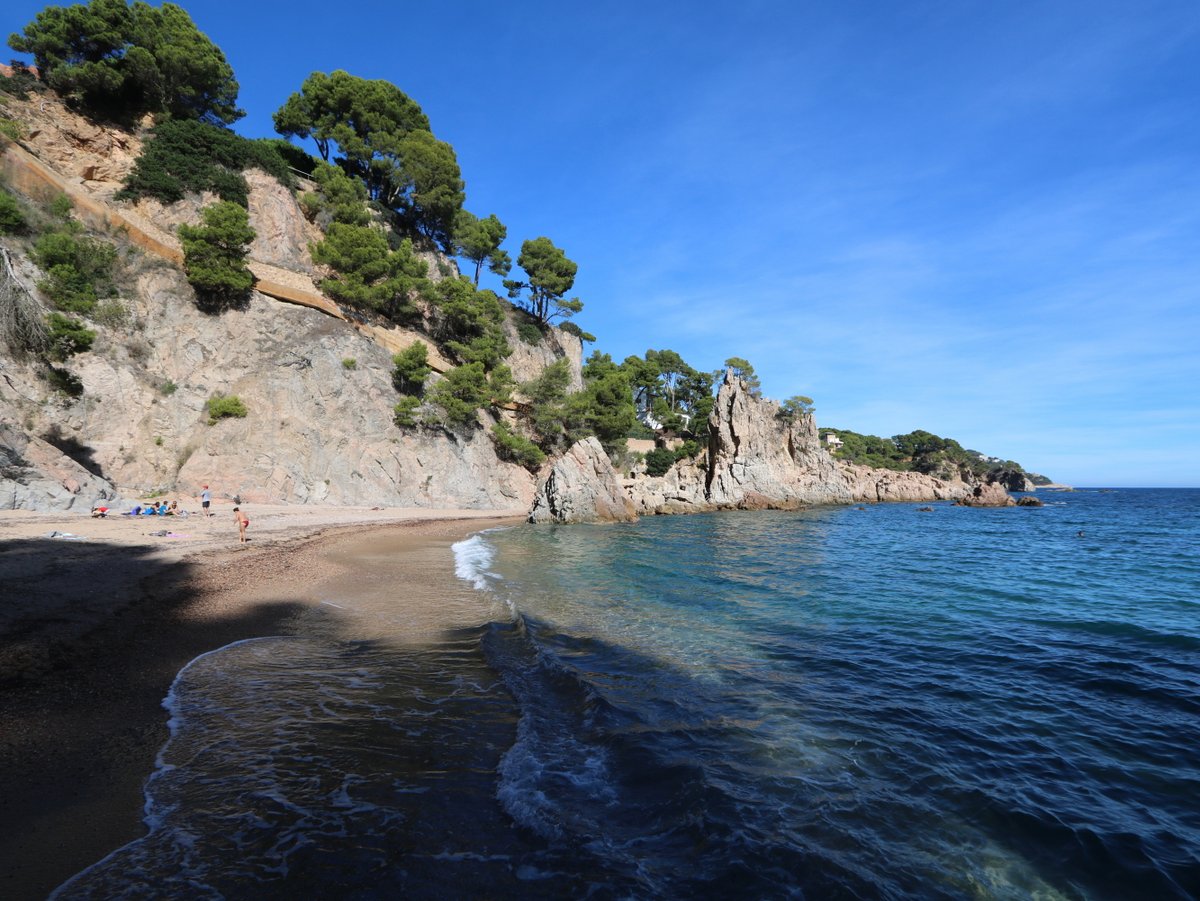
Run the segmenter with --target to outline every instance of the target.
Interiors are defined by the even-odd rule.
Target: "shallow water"
[[[1200,491],[1124,491],[1043,493],[1047,508],[986,510],[900,505],[650,519],[629,526],[509,529],[484,533],[456,546],[460,585],[446,592],[461,628],[441,635],[408,623],[383,544],[356,561],[370,579],[309,618],[298,637],[240,643],[194,661],[171,689],[172,737],[147,788],[149,834],[62,887],[61,897],[431,897],[1186,898],[1200,891]]]

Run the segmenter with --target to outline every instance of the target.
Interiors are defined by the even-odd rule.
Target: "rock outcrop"
[[[783,415],[779,404],[756,395],[743,383],[727,372],[708,423],[708,448],[697,459],[679,461],[660,477],[632,474],[620,483],[638,515],[691,513],[727,509],[795,509],[810,505],[867,502],[954,500],[970,494],[971,486],[962,481],[945,480],[918,473],[874,469],[837,463],[821,445],[812,414]],[[597,491],[576,486],[575,497],[584,499]]]
[[[117,491],[110,482],[89,472],[86,468],[46,441],[28,434],[13,422],[0,422],[0,509],[29,509],[47,511],[90,510],[93,505],[102,501],[111,505],[117,501]]]
[[[932,500],[958,500],[971,492],[972,486],[961,480],[946,480],[915,472],[901,472],[842,463],[841,469],[854,502],[916,502]]]
[[[521,467],[498,459],[486,423],[460,434],[435,427],[400,429],[393,422],[392,354],[427,336],[344,314],[314,287],[315,270],[307,247],[318,235],[304,218],[292,194],[263,173],[247,171],[251,222],[257,233],[248,260],[261,288],[244,308],[213,315],[200,312],[178,267],[181,257],[174,231],[179,222],[196,222],[208,197],[192,197],[166,207],[151,200],[114,204],[112,198],[141,148],[137,136],[75,116],[50,95],[10,103],[23,128],[23,148],[12,144],[0,157],[11,188],[37,201],[67,190],[82,221],[134,246],[122,258],[124,321],[104,324],[91,351],[72,357],[64,368],[83,390],[73,398],[55,391],[40,364],[0,351],[0,418],[7,426],[1,502],[31,509],[52,509],[93,500],[116,483],[131,496],[154,488],[187,495],[206,482],[218,492],[255,501],[528,510],[534,496],[534,479]],[[573,386],[581,387],[579,339],[553,330],[535,347],[514,339],[512,367],[522,379],[535,378],[550,361],[566,356]],[[209,425],[204,403],[216,393],[239,396],[250,414]],[[100,482],[43,441],[52,431],[84,454]],[[431,278],[456,274],[453,261],[428,252]],[[18,253],[14,255],[29,285],[40,277]],[[436,373],[451,367],[433,348],[428,356]]]
[[[528,518],[533,523],[627,522],[637,519],[633,504],[624,493],[607,454],[598,440],[591,437],[576,443],[552,465],[541,485]]]
[[[845,481],[833,460],[820,446],[814,419],[810,413],[784,418],[778,404],[754,395],[742,381],[727,371],[710,418],[705,498],[716,509],[792,509],[811,504],[850,502],[851,497]]]
[[[1005,490],[1000,483],[991,482],[974,486],[971,491],[957,501],[958,505],[974,507],[1000,507],[1015,506],[1016,502]]]
[[[989,472],[986,477],[986,481],[1000,484],[1009,492],[1031,492],[1036,490],[1036,486],[1028,477],[1026,473],[1018,469],[1000,469]]]

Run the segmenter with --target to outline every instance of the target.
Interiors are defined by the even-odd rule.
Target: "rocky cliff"
[[[91,351],[73,356],[64,368],[77,381],[71,394],[49,382],[46,365],[0,345],[0,508],[67,509],[124,494],[131,497],[156,489],[190,496],[207,482],[219,494],[257,501],[528,510],[534,498],[535,479],[521,467],[497,458],[484,414],[479,427],[459,435],[439,428],[400,429],[393,422],[392,353],[425,336],[413,331],[347,317],[318,292],[308,245],[317,236],[289,191],[261,173],[249,171],[250,220],[257,233],[249,261],[261,285],[267,276],[279,296],[298,295],[304,305],[287,304],[256,290],[245,307],[213,315],[199,311],[179,267],[175,225],[197,220],[203,197],[170,205],[117,203],[111,199],[141,147],[138,136],[87,122],[48,97],[5,107],[24,127],[22,146],[0,147],[10,188],[38,203],[60,190],[72,198],[78,215],[93,227],[122,226],[107,235],[121,250],[121,320],[96,324],[97,339]],[[520,379],[534,378],[549,363],[566,356],[574,385],[582,385],[580,339],[554,330],[535,346],[520,341],[510,323],[511,367]],[[18,241],[6,241],[15,264],[3,277],[36,301],[38,274]],[[237,395],[249,414],[209,424],[204,405],[213,394]],[[456,271],[452,260],[431,259],[431,275]],[[436,374],[451,365],[434,351],[430,358]]]
[[[804,506],[858,502],[956,500],[969,495],[972,486],[960,481],[948,481],[917,473],[882,470],[839,464],[821,446],[812,414],[785,415],[776,402],[757,396],[741,381],[727,371],[708,422],[708,446],[696,459],[679,461],[660,477],[631,473],[620,485],[637,515],[690,513],[730,509],[797,509]],[[568,481],[553,474],[538,487],[541,500],[532,521],[606,521],[611,500],[589,513],[590,499],[608,497],[606,488],[587,479],[592,467],[574,466]],[[570,520],[555,513],[560,510],[570,510]],[[585,453],[577,444],[571,454]]]

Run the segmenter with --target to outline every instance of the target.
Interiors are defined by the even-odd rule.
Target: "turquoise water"
[[[622,526],[512,529],[485,533],[456,546],[460,576],[478,599],[481,623],[414,652],[316,625],[302,637],[243,643],[194,662],[173,688],[174,736],[147,791],[150,834],[63,887],[61,897],[153,896],[167,878],[194,897],[418,897],[1189,898],[1200,894],[1200,491],[1118,490],[1043,494],[1046,508],[981,510],[907,504],[648,519]]]

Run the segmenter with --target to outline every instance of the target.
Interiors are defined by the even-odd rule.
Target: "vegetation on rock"
[[[73,355],[90,350],[97,334],[77,319],[57,312],[51,312],[47,318],[49,333],[49,344],[48,355],[50,359],[61,362]]]
[[[112,270],[117,257],[116,250],[111,244],[83,234],[83,227],[76,221],[65,219],[38,237],[31,250],[31,257],[45,275],[38,283],[38,288],[47,295],[58,310],[90,315],[100,298],[114,295],[116,290],[112,280]],[[60,217],[62,208],[60,203],[58,210]]]
[[[648,475],[655,477],[663,476],[676,461],[675,455],[671,450],[664,448],[656,448],[646,453],[645,460]]]
[[[220,420],[226,418],[244,418],[248,415],[248,411],[241,399],[235,395],[226,395],[218,393],[210,397],[206,403],[206,410],[209,416],[208,424],[213,425]]]
[[[247,297],[254,284],[254,277],[246,265],[248,246],[255,238],[255,231],[250,227],[246,210],[236,203],[221,201],[202,210],[203,226],[180,225],[178,229],[184,252],[184,268],[189,282],[206,305],[221,307],[236,304]]]
[[[23,234],[28,231],[29,225],[21,206],[13,196],[0,188],[0,234],[11,235]]]
[[[638,409],[646,412],[664,429],[675,432],[694,433],[704,430],[714,403],[714,374],[698,370],[687,364],[676,351],[665,349],[661,350],[647,350],[644,357],[630,356],[620,365],[630,383]]]
[[[453,148],[432,136],[429,121],[418,104],[388,81],[362,79],[341,70],[330,73],[314,72],[274,115],[275,130],[286,137],[312,138],[323,160],[329,161],[334,150],[341,154],[335,160],[347,174],[362,180],[370,198],[396,213],[412,230],[433,240],[446,251],[451,250],[456,219],[464,200],[464,185]]]
[[[535,443],[523,435],[513,432],[504,421],[496,423],[492,428],[491,435],[500,458],[519,464],[532,472],[537,472],[547,457]]]
[[[133,122],[146,113],[166,113],[174,117],[231,123],[245,114],[237,108],[238,84],[224,55],[197,27],[184,9],[168,2],[157,8],[140,1],[131,6],[124,0],[92,0],[84,4],[46,7],[20,33],[9,36],[10,48],[33,55],[40,78],[90,116]]]
[[[502,277],[509,275],[512,263],[509,254],[499,248],[507,235],[507,229],[494,214],[482,220],[465,210],[460,210],[455,220],[453,247],[455,254],[474,263],[474,285],[478,286],[482,267],[486,263],[491,272]]]
[[[387,235],[375,226],[332,222],[328,229],[325,238],[311,247],[313,260],[334,270],[334,275],[320,281],[320,288],[336,299],[381,313],[393,321],[402,322],[413,313],[412,296],[428,289],[425,279],[427,267],[415,254],[410,240],[404,239],[395,250],[390,248]]]
[[[393,357],[393,383],[397,391],[402,394],[418,397],[423,393],[425,381],[432,370],[428,363],[428,353],[426,345],[418,340]]]
[[[848,430],[823,428],[820,433],[836,435],[843,444],[834,453],[835,458],[862,465],[900,471],[913,471],[946,478],[969,474],[978,477],[986,476],[989,471],[1004,469],[1023,471],[1021,465],[1013,461],[1001,461],[962,447],[956,440],[938,436],[922,430],[886,438],[870,435],[864,435]]]
[[[153,197],[165,203],[177,202],[189,194],[212,192],[223,200],[247,206],[249,190],[242,171],[249,168],[260,168],[287,186],[294,183],[287,160],[276,141],[250,140],[214,124],[187,120],[168,120],[155,127],[118,197],[122,199]]]

